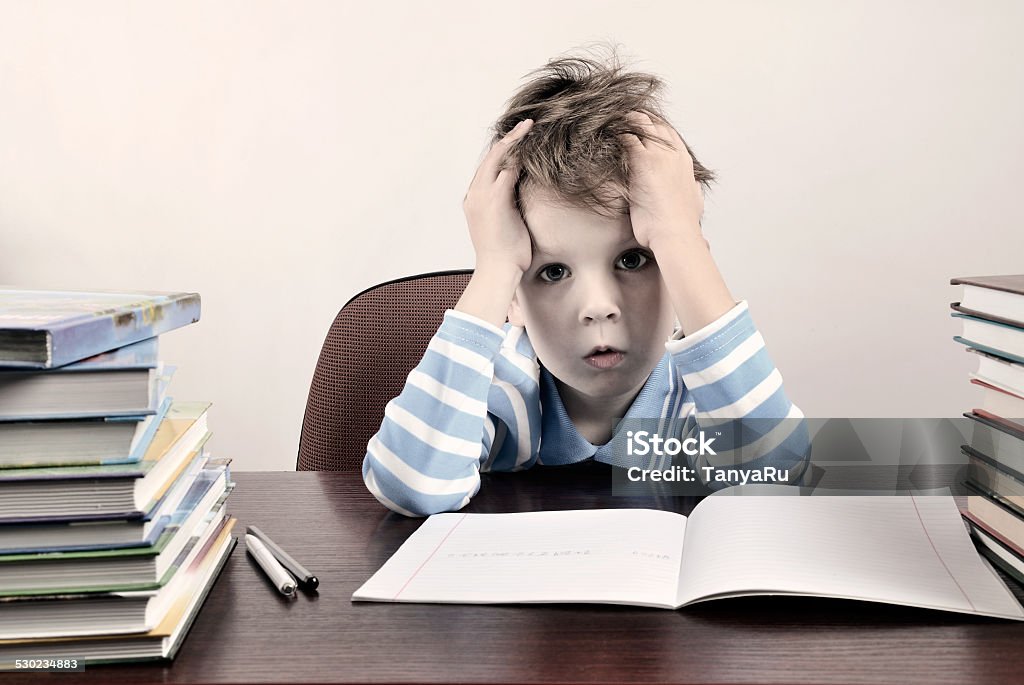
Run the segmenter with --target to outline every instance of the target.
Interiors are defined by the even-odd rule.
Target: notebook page
[[[675,513],[640,509],[618,509],[497,514],[442,514],[431,516],[353,596],[354,600],[475,603],[560,602],[620,603],[674,608],[686,517]]]
[[[860,599],[1019,619],[1024,619],[1024,612],[1007,588],[982,562],[969,539],[952,497],[910,496],[712,497],[705,499],[690,516],[679,588],[679,603],[687,603],[717,595],[757,593],[787,593]]]

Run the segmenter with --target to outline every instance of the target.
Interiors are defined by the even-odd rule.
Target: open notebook
[[[975,551],[951,496],[709,497],[698,504],[689,516],[647,509],[617,509],[490,514],[449,513],[431,516],[369,580],[353,594],[353,600],[455,603],[612,603],[673,609],[707,600],[748,595],[806,595],[884,602],[1024,621],[1024,611],[1003,582]]]

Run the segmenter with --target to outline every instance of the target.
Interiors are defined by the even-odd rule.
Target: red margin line
[[[456,522],[427,558],[421,564],[394,596],[391,600],[395,601],[427,563],[431,560],[436,553],[448,538],[460,524],[464,521],[468,514],[463,514],[461,518]]]

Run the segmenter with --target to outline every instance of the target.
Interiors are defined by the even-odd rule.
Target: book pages
[[[627,604],[673,608],[687,517],[670,512],[632,509],[495,514],[442,514],[431,516],[365,584],[354,593],[353,600],[478,603],[562,602]]]
[[[718,597],[751,594],[796,594],[867,600],[1024,620],[1024,612],[1009,590],[980,559],[967,534],[953,498],[938,496],[847,496],[779,497],[746,496],[742,497],[710,497],[701,502],[689,518],[677,606]]]

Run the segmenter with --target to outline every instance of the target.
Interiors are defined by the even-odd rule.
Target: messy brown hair
[[[534,119],[533,128],[507,154],[503,167],[519,167],[519,178],[516,185],[516,205],[525,217],[526,198],[539,190],[560,202],[611,216],[627,213],[630,201],[628,153],[617,136],[627,133],[674,148],[672,141],[648,135],[624,116],[631,111],[646,113],[654,120],[668,122],[661,108],[660,96],[665,84],[655,75],[629,70],[623,66],[613,48],[605,48],[606,56],[573,56],[556,58],[525,76],[529,80],[508,101],[504,112],[494,124],[492,143],[502,139],[521,119]],[[707,190],[715,175],[699,162],[688,145],[684,143],[693,160],[695,180]]]

